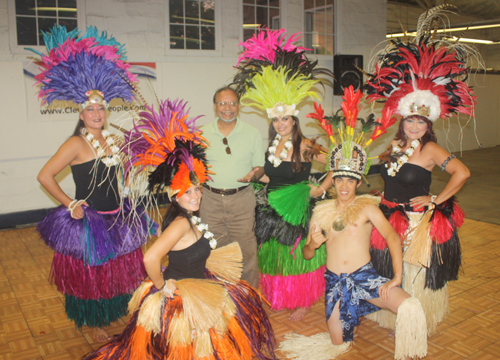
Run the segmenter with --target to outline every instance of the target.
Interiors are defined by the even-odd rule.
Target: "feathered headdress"
[[[197,185],[205,183],[209,178],[204,149],[206,140],[201,136],[201,132],[196,127],[195,122],[200,116],[193,118],[189,118],[189,109],[185,110],[188,103],[178,99],[174,101],[168,99],[159,103],[158,113],[153,106],[146,106],[147,110],[140,113],[140,120],[134,123],[133,128],[125,133],[125,145],[122,150],[131,158],[126,164],[126,175],[134,173],[134,177],[149,170],[153,171],[148,175],[148,190],[152,193],[166,190],[170,199],[173,195],[182,196],[192,184]]]
[[[421,15],[418,23],[417,36],[414,43],[391,40],[391,45],[380,54],[374,73],[368,81],[366,87],[369,100],[381,100],[386,102],[383,111],[387,116],[395,114],[405,117],[412,115],[421,115],[434,122],[437,118],[448,118],[454,113],[461,113],[474,117],[475,96],[471,88],[466,83],[468,75],[467,58],[471,51],[470,47],[457,43],[450,44],[442,40],[436,40],[430,25],[434,19],[451,7],[445,4],[434,8]]]
[[[243,100],[249,100],[248,105],[253,105],[261,109],[266,109],[269,118],[281,116],[298,114],[297,106],[305,97],[318,98],[316,92],[310,89],[317,83],[321,81],[315,77],[320,74],[333,75],[328,69],[316,68],[317,61],[312,62],[308,60],[305,54],[306,48],[293,46],[292,42],[300,38],[297,34],[292,35],[285,43],[286,34],[284,29],[274,30],[262,30],[244,43],[240,43],[246,50],[239,56],[237,66],[238,72],[232,81],[236,86],[236,90]]]
[[[366,120],[357,118],[361,108],[359,103],[364,96],[359,89],[355,92],[352,85],[344,89],[344,94],[342,97],[341,109],[332,117],[324,115],[324,111],[320,105],[315,102],[315,112],[307,115],[310,118],[316,119],[320,125],[330,137],[332,143],[336,144],[331,150],[329,158],[329,170],[333,172],[333,177],[340,176],[345,176],[354,178],[360,180],[363,174],[367,173],[371,164],[371,160],[368,156],[366,148],[374,139],[381,135],[381,131],[384,127],[383,120],[379,119],[375,121],[374,115],[370,114]],[[359,119],[361,122],[361,127],[357,129],[356,124]],[[372,127],[374,130],[369,139],[366,138],[368,133],[372,132]],[[344,116],[339,115],[340,110]],[[337,129],[337,135],[333,130]]]
[[[36,62],[42,72],[34,77],[41,86],[39,97],[46,103],[51,103],[56,100],[65,101],[72,101],[84,107],[90,103],[99,103],[108,106],[110,99],[119,98],[125,101],[133,101],[134,93],[130,84],[137,81],[135,75],[129,72],[130,65],[125,62],[126,58],[123,46],[112,37],[108,38],[107,33],[103,31],[100,36],[95,27],[89,27],[83,36],[78,38],[80,32],[76,29],[68,33],[64,26],[55,25],[48,34],[42,31],[48,54],[43,54],[36,50],[30,49],[42,58]]]

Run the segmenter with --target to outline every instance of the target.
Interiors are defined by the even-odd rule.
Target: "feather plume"
[[[307,97],[315,98],[319,98],[316,92],[310,89],[320,80],[312,80],[303,75],[295,75],[287,81],[287,72],[285,68],[281,67],[275,72],[271,66],[263,68],[262,74],[256,74],[252,80],[253,88],[247,87],[246,93],[241,100],[249,100],[246,105],[254,106],[260,109],[265,110],[273,107],[277,102],[282,102],[288,105],[297,104]]]
[[[383,125],[378,128],[372,140],[384,133],[390,123],[394,123],[392,114],[407,116],[415,111],[409,109],[411,104],[424,105],[430,110],[427,116],[431,121],[441,118],[445,119],[455,114],[464,114],[473,118],[476,99],[471,87],[466,84],[469,71],[468,60],[474,56],[481,67],[483,63],[478,51],[466,44],[454,42],[449,42],[438,36],[435,29],[448,22],[447,15],[457,8],[452,5],[444,4],[430,9],[419,17],[416,36],[413,42],[408,41],[392,40],[389,46],[378,55],[374,73],[367,82],[366,88],[369,101],[385,101],[383,116]]]
[[[417,44],[427,37],[430,37],[433,23],[439,20],[441,16],[446,15],[444,14],[449,13],[456,14],[449,10],[458,10],[458,8],[453,5],[449,4],[443,4],[434,7],[421,14],[418,20],[417,27],[417,35],[415,40]]]
[[[160,192],[166,187],[174,188],[180,197],[190,186],[192,173],[196,175],[199,184],[203,183],[210,179],[204,150],[206,141],[201,135],[201,131],[196,128],[196,121],[200,116],[189,119],[189,109],[186,109],[187,102],[178,99],[174,101],[168,99],[159,103],[158,111],[152,106],[146,106],[147,111],[141,112],[139,121],[135,122],[132,129],[124,133],[125,143],[121,150],[131,158],[125,164],[126,175],[133,173],[133,180],[139,174],[147,170],[151,171],[148,177],[148,189],[151,193]]]
[[[42,72],[34,78],[41,86],[39,97],[45,102],[50,103],[56,100],[66,101],[71,100],[78,104],[84,103],[87,99],[85,93],[90,90],[100,90],[104,95],[104,99],[109,103],[110,99],[119,98],[125,101],[130,101],[134,100],[134,94],[129,84],[137,81],[136,76],[129,72],[130,65],[125,62],[126,58],[123,46],[112,37],[108,38],[107,33],[103,31],[100,36],[95,27],[90,27],[82,37],[76,38],[81,33],[76,29],[68,33],[64,26],[55,25],[49,33],[43,33],[44,40],[49,54],[45,55],[38,51],[28,48],[26,49],[34,52],[42,58],[36,62]]]
[[[286,29],[273,30],[267,29],[263,29],[244,42],[240,42],[237,46],[242,46],[245,50],[239,55],[236,67],[242,62],[246,62],[253,59],[262,60],[267,60],[271,65],[274,61],[276,54],[275,52],[277,48],[290,52],[300,52],[307,49],[303,47],[298,47],[292,44],[294,42],[301,38],[297,33],[293,34],[285,43],[286,33]]]
[[[244,43],[240,43],[246,50],[239,56],[237,66],[238,72],[235,76],[232,83],[236,85],[236,90],[240,97],[244,95],[248,88],[253,88],[253,77],[257,74],[262,74],[264,68],[271,66],[273,70],[277,71],[282,67],[287,75],[286,81],[296,77],[302,75],[311,80],[316,80],[319,75],[325,75],[333,79],[333,74],[329,69],[317,67],[318,61],[310,61],[304,51],[311,50],[291,44],[300,38],[297,33],[293,35],[285,42],[285,37],[286,33],[284,29],[274,31],[270,30],[266,31],[262,30]]]

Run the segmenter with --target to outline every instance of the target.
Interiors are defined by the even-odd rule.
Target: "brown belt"
[[[203,187],[207,188],[207,189],[216,194],[222,195],[223,196],[227,196],[235,194],[242,191],[246,189],[249,185],[233,189],[218,189],[208,186],[210,185],[204,184],[203,183]]]

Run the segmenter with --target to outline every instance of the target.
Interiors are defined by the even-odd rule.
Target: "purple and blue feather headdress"
[[[44,103],[51,103],[56,100],[65,101],[71,100],[79,105],[88,101],[89,91],[96,91],[102,93],[102,97],[106,103],[115,98],[119,98],[128,102],[134,100],[134,90],[130,84],[137,81],[136,76],[129,71],[130,65],[125,62],[126,58],[123,44],[118,43],[114,37],[109,37],[105,31],[100,34],[95,27],[89,27],[83,36],[79,37],[80,32],[76,29],[69,33],[64,26],[55,25],[49,33],[42,33],[49,54],[45,55],[36,50],[27,48],[40,56],[40,60],[36,62],[42,72],[34,77],[41,86],[38,98],[42,98]]]

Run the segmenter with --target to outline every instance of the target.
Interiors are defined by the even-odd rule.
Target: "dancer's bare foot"
[[[107,331],[101,328],[95,328],[93,329],[92,330],[92,337],[95,341],[100,343],[109,341],[110,339],[111,341],[111,337]]]
[[[303,319],[305,315],[309,312],[309,309],[305,308],[295,308],[297,309],[293,310],[289,317],[289,320],[294,321],[299,321]]]

